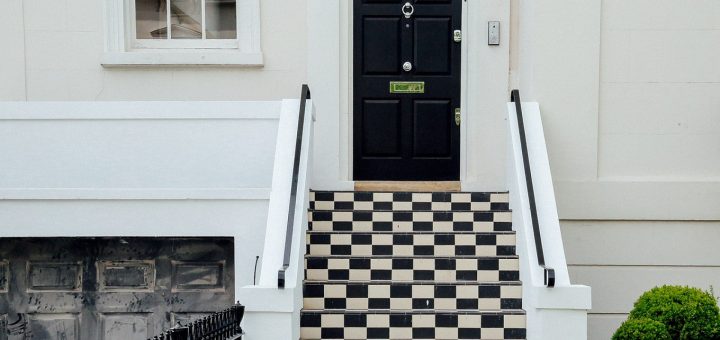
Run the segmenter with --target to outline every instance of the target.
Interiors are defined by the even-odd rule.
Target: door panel
[[[64,292],[75,292],[81,290],[82,272],[80,263],[66,262],[36,262],[32,261],[28,263],[28,291],[33,292],[51,291]]]
[[[148,314],[136,313],[105,313],[101,315],[102,334],[102,340],[121,339],[146,339],[152,337],[155,332],[151,332],[149,329],[149,319]]]
[[[31,316],[29,321],[31,334],[33,339],[60,340],[77,340],[81,339],[80,334],[80,322],[78,314],[38,313]]]
[[[453,0],[415,0],[415,3],[424,4],[435,4],[440,3],[447,4],[451,2]]]
[[[99,281],[99,292],[128,291],[153,291],[155,284],[155,268],[154,261],[150,260],[142,261],[133,260],[129,261],[97,261]]]
[[[460,105],[460,44],[453,41],[453,30],[461,28],[461,0],[410,0],[414,12],[409,18],[402,12],[406,1],[354,0],[354,43],[353,112],[354,180],[459,180],[459,129],[454,120],[454,112]],[[411,82],[410,86],[401,84],[400,91],[391,91],[393,82]],[[403,85],[412,90],[402,93]],[[406,61],[412,67],[402,68]]]
[[[365,18],[363,25],[364,35],[369,36],[375,36],[378,38],[365,40],[363,50],[365,51],[363,56],[364,74],[398,74],[400,71],[400,66],[398,62],[400,59],[401,42],[400,35],[400,18],[373,17],[369,18]],[[382,51],[385,53],[375,53],[372,51]]]
[[[363,149],[367,157],[378,157],[387,156],[397,157],[401,156],[400,116],[401,112],[399,100],[366,100],[363,106],[364,117],[363,128],[367,130],[363,134]]]
[[[420,157],[451,158],[452,154],[452,137],[450,133],[442,134],[451,130],[450,124],[451,122],[450,112],[452,112],[451,104],[451,100],[418,100],[414,102],[414,107],[413,156]],[[434,135],[434,138],[423,138],[429,135]]]
[[[451,40],[447,38],[452,36],[451,22],[451,18],[417,18],[415,24],[414,47],[414,57],[416,69],[416,74],[423,75],[429,74],[438,75],[449,75],[451,71],[452,51]]]
[[[400,0],[364,0],[363,3],[372,4],[382,3],[387,4],[400,4],[403,2]]]

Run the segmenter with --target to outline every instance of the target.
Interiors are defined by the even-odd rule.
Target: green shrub
[[[680,334],[680,340],[720,340],[720,320],[716,321],[716,322],[708,324],[704,324],[697,322],[692,321],[688,322],[684,325],[682,330]]]
[[[649,319],[663,323],[672,339],[693,340],[704,340],[713,339],[713,333],[718,334],[718,320],[720,312],[715,299],[712,295],[697,288],[674,286],[664,286],[654,288],[640,296],[629,316],[629,320],[640,319]]]
[[[615,333],[612,338],[612,340],[672,340],[668,331],[664,324],[658,321],[647,319],[627,319]]]

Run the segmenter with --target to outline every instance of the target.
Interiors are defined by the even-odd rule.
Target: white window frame
[[[260,22],[260,0],[236,0],[237,15],[237,39],[205,40],[164,40],[136,39],[134,5],[135,0],[103,0],[105,8],[105,50],[101,63],[104,67],[124,66],[181,65],[252,66],[263,66],[263,58],[261,47]]]

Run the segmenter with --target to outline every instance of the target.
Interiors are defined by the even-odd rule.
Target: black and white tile
[[[311,210],[343,210],[366,211],[431,211],[470,210],[475,211],[508,210],[509,197],[507,193],[492,193],[478,192],[474,193],[460,192],[442,192],[428,193],[406,192],[334,192],[319,191],[310,193]]]
[[[336,339],[374,339],[397,340],[422,339],[522,339],[526,337],[518,258],[516,254],[516,236],[512,226],[507,193],[319,192],[311,192],[305,263],[304,306],[301,316],[301,338],[305,340]]]
[[[308,219],[309,223],[308,230],[317,231],[355,231],[364,232],[375,231],[398,232],[429,231],[440,232],[489,232],[512,231],[511,216],[511,211],[391,211],[310,211]]]
[[[304,286],[304,308],[312,310],[335,310],[339,309],[358,310],[378,309],[399,310],[486,310],[517,309],[522,308],[522,295],[521,286],[517,283],[477,283],[387,282],[374,281],[370,282],[334,282],[307,282]]]
[[[330,311],[305,311],[301,316],[302,331],[300,336],[304,339],[344,339],[349,340],[372,339],[402,340],[419,339],[453,340],[462,339],[484,340],[513,339],[525,339],[525,315],[521,312],[504,311],[504,312],[432,312],[427,313],[415,312],[366,311],[362,312],[348,311],[334,313]]]
[[[515,234],[510,232],[500,233],[402,233],[320,232],[307,232],[307,253],[316,256],[326,255],[379,256],[479,256],[515,255]]]
[[[439,281],[443,282],[466,281],[492,282],[503,281],[519,281],[519,262],[517,256],[471,257],[384,257],[376,256],[372,257],[326,256],[306,256],[306,280],[311,281],[345,280],[360,281],[378,280],[401,281]]]

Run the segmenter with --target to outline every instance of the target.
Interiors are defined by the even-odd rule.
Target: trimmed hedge
[[[672,340],[668,331],[664,324],[658,321],[647,319],[629,319],[623,323],[619,329],[615,333],[612,338],[612,340]]]
[[[658,326],[659,322],[668,334],[670,339],[677,340],[720,340],[720,310],[714,297],[709,293],[696,288],[676,286],[663,286],[654,288],[644,294],[636,301],[627,321],[615,333],[612,340],[637,339],[666,339],[659,337],[658,332],[663,333]]]

